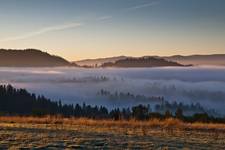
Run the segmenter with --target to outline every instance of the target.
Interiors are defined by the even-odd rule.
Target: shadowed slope
[[[51,55],[45,52],[43,52],[39,50],[34,49],[16,50],[11,50],[13,49],[8,50],[4,49],[0,49],[0,66],[9,67],[45,67],[64,66],[71,66],[72,64],[66,60],[58,56]],[[76,66],[75,64],[72,65]]]
[[[121,60],[119,60],[114,63],[105,63],[101,66],[104,67],[155,67],[172,66],[184,66],[184,65],[174,62],[165,60],[165,59],[150,57],[143,57],[139,58],[129,58]]]

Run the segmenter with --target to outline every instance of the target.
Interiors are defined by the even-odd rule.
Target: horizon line
[[[131,57],[135,58],[144,57],[165,57],[182,56],[186,57],[189,56],[196,56],[213,55],[225,55],[225,53],[198,53],[186,54],[182,54],[166,55],[160,55],[152,54],[154,55],[148,54],[140,55],[136,56],[138,55],[127,55],[123,54],[113,55],[108,56],[108,55],[101,57],[96,57],[86,58],[75,60],[70,60],[62,56],[57,54],[58,53],[51,53],[47,50],[46,49],[32,48],[26,48],[22,49],[21,47],[21,49],[17,48],[0,48],[0,50],[9,50],[7,51],[14,50],[22,51],[29,50],[38,50],[42,52],[47,53],[51,55],[58,56],[63,58],[70,62],[75,62],[89,60],[104,59],[108,58],[121,57]]]

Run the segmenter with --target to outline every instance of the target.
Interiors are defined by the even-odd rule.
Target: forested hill
[[[168,61],[164,59],[160,58],[148,57],[142,57],[140,58],[128,58],[116,61],[115,63],[109,62],[110,63],[105,63],[101,66],[104,67],[155,67],[172,66],[185,66],[176,62]]]
[[[73,65],[75,66],[77,64],[72,64],[66,60],[58,56],[51,55],[45,52],[43,52],[39,50],[33,49],[18,50],[8,49],[10,50],[4,49],[0,49],[0,66],[5,67],[45,67],[64,66],[69,66]]]

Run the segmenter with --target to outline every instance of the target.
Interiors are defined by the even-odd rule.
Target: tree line
[[[97,91],[97,96],[100,96],[109,100],[116,101],[116,100],[119,101],[128,100],[131,102],[135,102],[139,101],[139,102],[152,105],[152,107],[151,107],[154,112],[157,112],[163,114],[167,111],[169,111],[173,114],[175,114],[175,111],[179,108],[183,110],[183,114],[189,116],[190,116],[196,113],[206,113],[211,116],[218,116],[216,117],[222,116],[214,109],[209,109],[205,108],[198,103],[185,104],[181,102],[174,101],[170,102],[165,100],[163,96],[153,96],[147,97],[144,95],[135,95],[129,92],[125,93],[116,91],[113,93],[107,90],[101,89],[98,93]]]
[[[159,96],[155,96],[147,97],[143,95],[135,95],[129,92],[125,93],[116,91],[117,92],[111,93],[111,92],[107,90],[102,89],[98,92],[97,93],[98,96],[107,97],[108,99],[115,100],[129,100],[129,99],[149,102],[160,102],[164,101],[164,97]]]
[[[103,106],[94,106],[88,105],[84,103],[82,105],[78,104],[72,105],[74,104],[64,104],[60,101],[53,101],[43,96],[37,96],[28,92],[27,90],[23,89],[17,89],[10,85],[0,85],[0,115],[24,115],[22,116],[30,115],[34,116],[55,115],[61,115],[67,117],[83,117],[95,119],[111,119],[118,120],[122,119],[126,120],[133,119],[142,120],[146,120],[154,118],[162,119],[174,117],[188,122],[194,122],[198,121],[205,122],[216,122],[225,123],[225,118],[216,118],[205,113],[197,113],[191,116],[184,116],[182,108],[177,108],[174,114],[168,110],[163,113],[156,112],[152,112],[150,105],[138,105],[131,108],[123,108],[121,109],[117,108],[110,110]]]

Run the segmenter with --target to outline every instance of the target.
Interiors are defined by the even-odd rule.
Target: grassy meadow
[[[171,118],[163,120],[154,119],[145,121],[129,120],[120,120],[116,121],[112,120],[97,120],[82,118],[64,118],[60,116],[30,117],[8,116],[2,116],[0,119],[0,148],[3,149],[9,148],[10,149],[20,149],[24,148],[31,149],[114,149],[115,144],[117,149],[193,149],[225,149],[225,124],[205,123],[186,123],[176,119]]]

